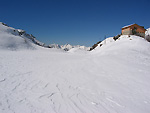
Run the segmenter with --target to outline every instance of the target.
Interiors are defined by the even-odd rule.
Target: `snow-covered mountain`
[[[47,46],[51,47],[49,48],[54,48],[61,49],[61,46],[58,44],[51,44]]]
[[[34,49],[36,48],[32,42],[26,37],[29,37],[25,32],[24,30],[16,29],[13,28],[8,26],[5,24],[0,22],[0,49],[8,49],[12,50],[21,49]]]
[[[67,51],[73,48],[73,46],[69,44],[64,44],[66,45],[61,45],[61,48]]]
[[[66,45],[61,45],[61,48],[67,51],[74,48],[78,49],[89,50],[90,48],[91,47],[87,47],[78,45],[73,46],[69,44],[64,44]]]
[[[18,48],[20,48],[19,45],[19,43],[21,43],[21,42],[18,42],[16,41],[20,41],[19,40],[23,42],[22,43],[27,46],[27,47],[30,45],[27,45],[26,44],[28,43],[29,44],[29,42],[31,46],[31,43],[33,43],[40,46],[44,46],[44,43],[43,43],[39,41],[31,34],[27,34],[26,31],[20,29],[16,29],[8,26],[8,25],[1,22],[0,23],[0,33],[1,33],[0,37],[2,41],[1,40],[1,44],[3,44],[7,46],[9,47],[10,45],[12,49],[12,46],[14,46]],[[7,44],[5,43],[6,41],[7,43]],[[8,40],[10,41],[7,41]],[[3,43],[2,42],[3,40]]]
[[[50,44],[49,47],[51,48],[64,49],[62,50],[68,51],[75,48],[78,49],[85,50],[87,51],[91,48],[89,47],[77,45],[74,46],[69,44],[62,45],[56,44]]]

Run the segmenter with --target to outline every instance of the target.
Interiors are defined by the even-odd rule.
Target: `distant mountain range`
[[[66,51],[68,51],[73,48],[76,48],[86,50],[90,50],[90,47],[88,47],[77,45],[74,46],[69,44],[62,45],[54,44],[50,44],[49,47],[52,48],[62,49]]]

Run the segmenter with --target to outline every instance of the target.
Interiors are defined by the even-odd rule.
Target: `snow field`
[[[0,88],[0,112],[5,113],[21,113],[19,112],[25,113],[29,112],[34,113],[97,113],[101,112],[104,113],[149,113],[150,111],[150,81],[150,74],[149,70],[150,64],[150,54],[148,53],[150,46],[148,42],[141,38],[132,36],[131,39],[123,37],[119,39],[121,40],[104,45],[100,48],[96,48],[95,51],[83,53],[80,51],[74,50],[76,51],[66,52],[55,49],[44,49],[44,48],[33,50],[11,51],[1,51],[0,58],[1,59],[0,66]]]

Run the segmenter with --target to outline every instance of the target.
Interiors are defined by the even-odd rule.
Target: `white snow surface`
[[[121,27],[124,28],[134,25],[135,23],[132,24]]]
[[[150,113],[150,51],[150,43],[144,39],[137,36],[133,36],[129,37],[125,35],[121,36],[118,41],[111,41],[111,38],[107,39],[106,43],[92,51],[91,52],[87,51],[82,52],[82,50],[75,48],[72,49],[67,52],[57,49],[53,49],[41,48],[36,46],[29,42],[34,49],[28,49],[29,46],[27,44],[21,37],[13,36],[9,34],[0,33],[0,113]],[[8,43],[15,44],[19,44],[18,48],[21,47],[25,49],[11,49],[12,45],[8,51],[6,45],[11,45]]]
[[[148,35],[150,36],[150,28],[148,28],[145,33],[145,36],[149,36]]]
[[[149,27],[145,33],[145,39],[150,42],[150,29]]]
[[[148,28],[145,33],[145,36],[150,36],[150,28]]]
[[[62,47],[60,48],[64,50],[68,50],[68,51],[72,49],[76,49],[81,50],[82,49],[83,50],[87,50],[85,51],[90,50],[90,47],[83,46],[77,45],[73,45],[75,46],[68,44],[66,44],[64,45],[59,46]]]
[[[7,50],[11,49],[9,50],[24,49],[35,49],[34,44],[29,41],[29,39],[21,37],[20,35],[19,37],[19,32],[15,31],[15,29],[10,27],[5,26],[0,23],[0,49],[5,50],[3,49]]]

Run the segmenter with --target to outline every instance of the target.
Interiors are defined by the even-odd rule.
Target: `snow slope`
[[[5,51],[2,49],[0,49],[0,113],[150,113],[150,73],[149,69],[150,65],[150,43],[139,37],[135,36],[128,37],[126,36],[121,36],[119,40],[108,43],[90,52],[85,53],[74,50],[66,52],[55,49],[47,49],[45,48],[33,50],[11,51]]]
[[[25,39],[22,38],[18,36],[16,36],[9,34],[1,33],[0,31],[1,36],[0,34],[0,49],[9,49],[13,50],[20,49],[26,49],[24,48],[29,49],[33,49],[35,48],[31,45],[33,44],[31,43]]]
[[[43,46],[44,46],[44,43],[43,43],[39,41],[32,35],[27,34],[24,30],[18,29],[13,28],[8,26],[5,24],[1,22],[0,23],[0,49],[11,50],[31,49],[35,49],[39,46],[36,45]]]

